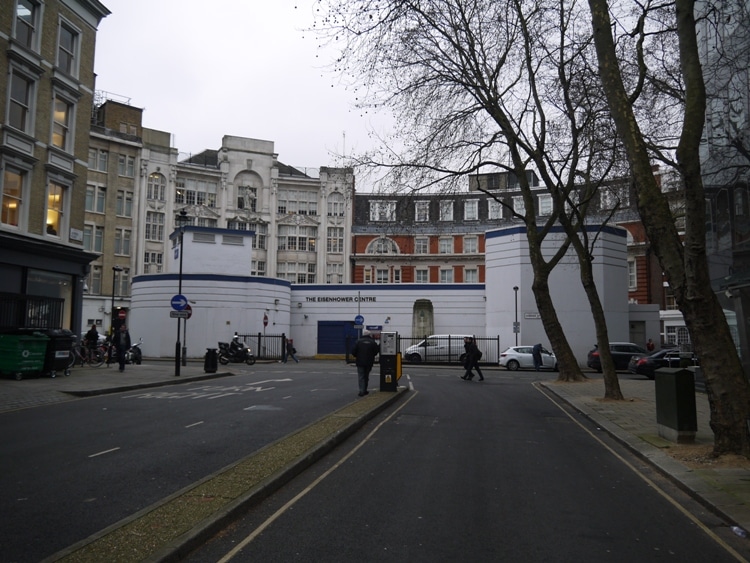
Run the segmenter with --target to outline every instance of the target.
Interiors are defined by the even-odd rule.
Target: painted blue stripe
[[[519,234],[525,234],[527,231],[526,226],[515,226],[507,228],[494,230],[485,232],[485,239],[504,237]],[[627,230],[621,227],[606,225],[586,225],[585,230],[590,233],[595,233],[600,231],[615,236],[627,237]],[[565,234],[563,227],[558,225],[551,228],[549,233],[560,234]]]

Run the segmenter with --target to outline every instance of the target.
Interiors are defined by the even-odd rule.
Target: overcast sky
[[[302,31],[312,25],[312,0],[119,0],[101,0],[112,13],[102,21],[97,34],[95,70],[97,74],[96,88],[128,99],[130,104],[144,109],[143,126],[172,133],[174,146],[182,153],[197,153],[205,149],[218,149],[225,134],[273,141],[281,162],[298,167],[335,166],[341,164],[334,155],[367,150],[371,143],[367,132],[383,128],[353,107],[353,95],[326,68],[333,54],[319,52],[317,37]]]

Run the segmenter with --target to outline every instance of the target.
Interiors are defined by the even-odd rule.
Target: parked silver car
[[[534,363],[532,353],[533,346],[518,345],[520,346],[511,346],[501,353],[499,363],[507,369],[513,371],[523,368],[529,368],[534,369]],[[558,367],[556,358],[553,353],[542,347],[542,368],[557,371]]]

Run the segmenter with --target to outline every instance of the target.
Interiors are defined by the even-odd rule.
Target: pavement
[[[124,556],[121,560],[177,561],[228,523],[251,504],[265,497],[325,455],[377,414],[407,394],[408,388],[400,386],[397,393],[376,391],[241,460],[231,467],[218,472],[146,509],[51,557],[48,561],[94,562],[109,559],[114,552]],[[750,470],[736,466],[715,465],[705,460],[698,468],[690,467],[668,453],[681,446],[660,436],[656,413],[655,381],[620,378],[624,401],[603,401],[604,385],[600,377],[593,378],[581,383],[561,383],[552,378],[540,381],[539,385],[570,405],[659,471],[709,509],[734,526],[750,531]],[[0,413],[72,400],[76,398],[141,388],[158,387],[233,376],[231,370],[219,365],[216,373],[205,373],[202,362],[192,362],[180,367],[180,376],[176,378],[174,362],[144,359],[144,365],[127,367],[123,374],[116,367],[76,368],[69,377],[0,381]],[[713,445],[713,435],[709,423],[709,405],[704,393],[696,393],[697,428],[694,444]]]

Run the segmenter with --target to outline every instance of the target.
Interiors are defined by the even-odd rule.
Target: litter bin
[[[695,381],[693,372],[687,369],[677,368],[662,368],[655,371],[655,392],[657,423],[659,434],[662,437],[677,443],[693,443],[697,430],[697,419],[695,393]]]
[[[28,334],[0,334],[0,374],[8,375],[18,380],[28,376],[38,375],[43,372],[48,337],[41,333],[36,332]]]
[[[204,358],[204,371],[207,373],[216,373],[218,366],[218,356],[217,349],[213,348],[208,348]]]
[[[60,372],[66,376],[70,375],[69,365],[70,363],[70,351],[73,345],[75,339],[74,335],[71,331],[64,329],[45,330],[44,333],[49,339],[47,345],[43,372],[53,378]]]

